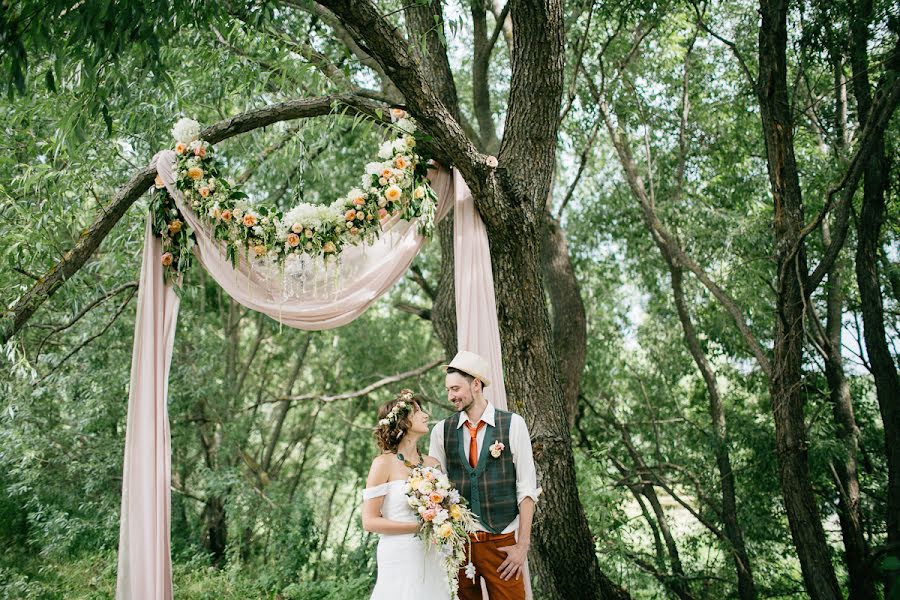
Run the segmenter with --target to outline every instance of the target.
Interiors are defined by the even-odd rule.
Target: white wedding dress
[[[426,550],[425,543],[413,534],[382,535],[377,548],[377,581],[370,600],[449,600],[450,594],[445,573],[433,548]],[[408,504],[404,489],[405,480],[395,480],[370,488],[364,488],[363,500],[384,496],[381,512],[383,517],[390,520],[405,522],[415,522],[418,518]]]

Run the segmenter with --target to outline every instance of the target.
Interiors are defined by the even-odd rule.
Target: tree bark
[[[802,372],[807,271],[806,258],[801,239],[804,217],[800,185],[793,145],[793,120],[790,110],[787,87],[787,0],[760,0],[762,20],[759,32],[759,72],[758,91],[770,183],[774,202],[774,228],[777,276],[776,289],[776,321],[773,368],[769,384],[775,424],[775,442],[779,465],[779,475],[787,515],[807,591],[816,600],[838,600],[841,596],[810,478],[803,407]]]
[[[545,231],[542,235],[541,265],[544,284],[550,301],[553,344],[562,387],[563,399],[569,429],[573,428],[580,389],[580,384],[586,357],[587,331],[586,313],[579,286],[570,257],[564,231],[548,209],[544,215]]]
[[[884,323],[884,311],[878,260],[881,241],[881,229],[885,215],[885,193],[889,183],[889,166],[885,156],[884,136],[880,131],[873,143],[873,150],[864,168],[862,205],[857,224],[856,277],[860,295],[866,350],[869,358],[884,429],[888,479],[886,524],[887,534],[887,556],[900,560],[900,379],[887,342]],[[866,122],[874,109],[870,82],[868,53],[869,29],[873,16],[873,4],[871,0],[859,0],[852,4],[851,29],[851,61],[853,86],[860,122]],[[900,58],[895,50],[886,63],[887,81],[898,76],[900,69]],[[889,597],[899,585],[891,573],[885,578],[885,597]]]

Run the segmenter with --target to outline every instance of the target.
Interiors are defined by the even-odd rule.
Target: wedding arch
[[[125,446],[116,597],[120,600],[173,598],[170,552],[170,440],[167,407],[167,386],[180,300],[175,290],[184,272],[195,259],[227,293],[244,306],[265,314],[287,326],[310,330],[334,329],[355,319],[401,278],[432,232],[434,224],[454,210],[455,295],[458,347],[476,352],[488,359],[495,379],[484,395],[497,407],[507,408],[488,236],[466,183],[455,169],[428,169],[416,152],[415,123],[401,110],[391,113],[395,136],[380,146],[377,160],[368,164],[358,186],[328,206],[301,204],[285,213],[248,203],[243,193],[222,174],[211,144],[199,138],[199,124],[183,119],[174,127],[175,148],[158,153],[152,161],[158,174],[145,231],[132,360]]]

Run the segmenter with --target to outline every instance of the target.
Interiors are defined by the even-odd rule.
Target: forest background
[[[0,61],[7,83],[0,104],[0,290],[3,350],[0,399],[0,598],[109,598],[114,592],[124,434],[137,286],[152,155],[171,145],[170,128],[183,115],[217,128],[217,147],[231,174],[255,200],[288,209],[299,201],[328,203],[352,187],[384,136],[387,108],[405,105],[430,136],[425,145],[436,159],[458,167],[472,187],[491,240],[510,404],[530,422],[543,486],[532,552],[537,598],[900,598],[900,386],[897,375],[900,274],[896,105],[900,99],[900,14],[885,0],[570,1],[355,2],[290,0],[222,2],[84,0],[0,3]],[[437,364],[456,351],[452,280],[452,221],[448,219],[404,280],[359,319],[335,331],[305,332],[287,328],[238,306],[196,267],[185,279],[168,399],[172,438],[172,547],[177,598],[365,599],[374,581],[376,537],[361,530],[359,512],[366,471],[376,451],[371,434],[376,407],[404,386],[418,390],[435,420],[450,414]]]

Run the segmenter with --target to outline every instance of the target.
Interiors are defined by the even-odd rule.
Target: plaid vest
[[[476,468],[471,467],[466,457],[466,448],[470,441],[469,431],[463,426],[457,427],[460,413],[455,413],[444,421],[444,446],[448,476],[464,498],[468,500],[470,507],[485,528],[493,533],[501,533],[518,515],[516,472],[510,448],[509,433],[512,413],[495,410],[495,426],[486,425]],[[489,447],[496,441],[502,442],[505,448],[497,459],[491,456]]]

